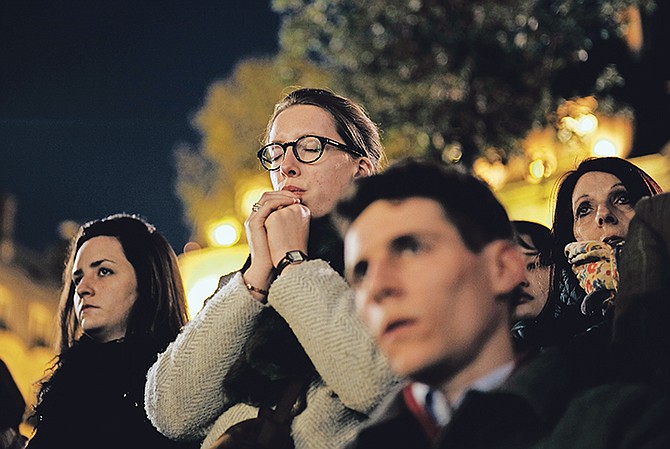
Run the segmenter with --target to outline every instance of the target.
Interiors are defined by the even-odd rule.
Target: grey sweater
[[[267,305],[261,304],[249,295],[240,272],[229,275],[219,290],[158,359],[148,373],[145,397],[145,405],[148,416],[160,432],[173,439],[204,439],[202,448],[206,449],[226,430],[237,422],[256,416],[258,409],[245,404],[232,402],[223,386],[224,377],[241,354],[247,340],[253,332],[256,319],[264,307],[273,307],[286,321],[310,358],[320,377],[309,386],[306,409],[293,420],[292,433],[296,449],[339,448],[353,439],[359,427],[381,400],[398,382],[353,311],[353,292],[339,274],[322,260],[311,260],[288,270],[273,282],[270,288]]]

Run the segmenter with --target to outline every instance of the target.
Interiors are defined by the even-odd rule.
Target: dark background
[[[0,191],[14,196],[17,202],[15,238],[19,244],[41,252],[59,240],[57,226],[63,220],[87,221],[118,212],[140,213],[157,226],[179,253],[190,235],[175,191],[174,146],[184,141],[198,144],[199,138],[189,123],[192,116],[201,106],[211,82],[229,75],[237,62],[246,57],[272,55],[277,51],[279,17],[270,9],[269,0],[108,0],[63,1],[3,0],[0,4]]]
[[[142,214],[165,234],[178,253],[188,240],[189,232],[175,188],[174,147],[182,141],[197,145],[199,138],[189,122],[204,100],[209,85],[229,75],[237,62],[246,57],[274,55],[278,48],[279,17],[270,9],[270,0],[0,0],[0,193],[11,193],[17,200],[16,240],[22,245],[39,252],[59,242],[58,224],[64,220],[82,222],[122,211]],[[634,106],[637,121],[632,157],[658,151],[670,138],[670,59],[667,54],[670,44],[669,0],[661,0],[656,13],[644,20],[647,48],[639,58],[631,58],[616,47],[593,53],[593,58],[617,59],[628,82],[619,91],[620,99]],[[582,78],[576,74],[565,79],[571,86]]]

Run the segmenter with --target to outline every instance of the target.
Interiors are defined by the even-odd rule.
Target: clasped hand
[[[564,251],[573,272],[577,278],[581,287],[588,294],[581,306],[583,313],[588,315],[596,308],[602,307],[609,308],[614,298],[614,294],[618,287],[619,276],[615,254],[615,249],[607,243],[599,241],[582,241],[567,244]],[[589,304],[590,298],[594,298],[598,293],[601,298],[597,300],[606,304]]]
[[[273,269],[285,255],[287,251],[296,250],[307,252],[307,246],[311,213],[308,207],[302,204],[300,197],[291,191],[270,191],[264,193],[258,201],[258,206],[251,212],[244,225],[251,256],[251,265],[243,275],[245,282],[266,290],[272,281]]]

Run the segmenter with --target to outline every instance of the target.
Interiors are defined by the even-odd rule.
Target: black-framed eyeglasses
[[[330,145],[338,149],[360,157],[367,156],[361,150],[354,148],[325,137],[312,135],[305,135],[294,141],[281,143],[271,143],[264,146],[257,152],[257,156],[265,170],[273,171],[278,170],[285,157],[286,152],[290,146],[294,155],[299,162],[306,163],[315,163],[322,155],[326,145]]]

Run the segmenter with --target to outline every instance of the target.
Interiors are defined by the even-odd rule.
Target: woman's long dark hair
[[[553,269],[550,290],[550,298],[554,305],[554,316],[563,320],[563,327],[572,329],[566,332],[573,335],[579,331],[583,331],[603,318],[595,314],[590,317],[584,316],[580,309],[580,305],[585,295],[569,265],[563,253],[565,245],[576,240],[573,229],[574,217],[572,206],[572,195],[577,182],[584,174],[592,172],[604,172],[615,176],[622,182],[628,193],[631,205],[635,206],[641,198],[658,194],[663,191],[653,178],[643,170],[627,160],[617,157],[594,157],[583,160],[575,169],[564,174],[555,188],[554,212],[552,230],[553,247],[552,258],[555,264]]]
[[[566,173],[559,182],[555,196],[552,232],[557,256],[561,254],[566,244],[575,241],[573,229],[574,218],[572,207],[572,195],[576,184],[583,175],[590,172],[605,172],[617,177],[622,182],[628,193],[632,207],[644,196],[653,196],[663,191],[653,178],[640,168],[625,159],[617,157],[601,157],[599,158],[589,158],[580,163],[577,168]]]
[[[123,372],[123,376],[146,375],[147,363],[151,364],[158,353],[166,348],[176,337],[188,320],[186,298],[175,252],[164,237],[150,224],[140,216],[121,213],[83,224],[70,244],[69,253],[63,275],[63,284],[59,307],[59,340],[56,347],[58,354],[40,382],[37,404],[29,420],[39,427],[44,415],[57,416],[64,401],[71,400],[70,394],[81,382],[80,376],[95,368],[100,368],[100,360],[122,356],[128,363],[128,367],[116,366]],[[75,286],[72,280],[72,271],[77,253],[85,242],[97,236],[115,237],[120,243],[125,256],[133,267],[137,282],[137,298],[129,314],[125,338],[104,344],[98,344],[85,335],[75,314],[74,302]],[[111,368],[102,374],[113,377],[120,374]],[[94,381],[104,383],[110,380],[99,378]],[[132,370],[142,370],[139,374]]]
[[[83,333],[74,311],[74,303],[75,287],[72,281],[72,269],[77,252],[86,241],[98,236],[108,236],[116,238],[120,243],[126,257],[135,270],[137,280],[138,296],[131,310],[126,335],[143,335],[158,343],[159,347],[165,346],[174,339],[188,320],[186,297],[176,255],[169,243],[153,226],[140,216],[120,213],[84,224],[71,242],[69,254],[63,274],[63,288],[61,294],[59,309],[60,328],[58,346],[60,354],[70,348]]]

